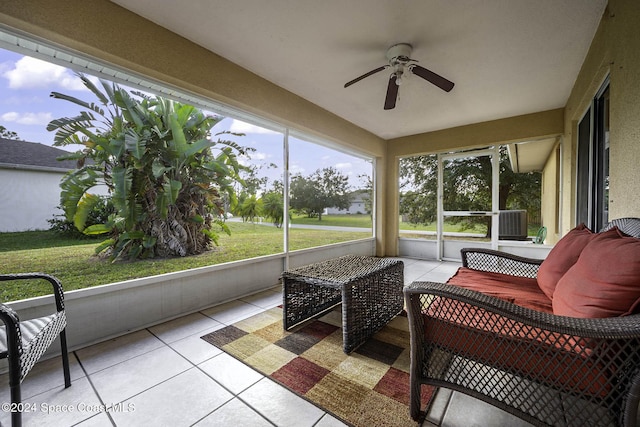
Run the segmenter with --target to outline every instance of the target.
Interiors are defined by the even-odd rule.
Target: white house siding
[[[362,214],[366,213],[366,207],[364,201],[354,201],[348,209],[339,209],[334,207],[326,208],[325,210],[325,214]]]
[[[54,214],[60,214],[61,210],[56,208],[59,204],[60,190],[59,184],[64,172],[11,169],[0,169],[0,232],[10,232],[48,229],[50,226],[47,220],[52,219]]]

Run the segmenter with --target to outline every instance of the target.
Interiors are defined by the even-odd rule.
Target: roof
[[[16,168],[23,168],[27,169],[34,168],[56,169],[66,171],[76,168],[76,162],[72,160],[59,161],[57,158],[71,153],[64,150],[39,143],[0,138],[0,166],[4,167],[8,166]]]

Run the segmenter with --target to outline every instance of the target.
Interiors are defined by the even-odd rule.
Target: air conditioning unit
[[[528,229],[527,210],[501,210],[499,213],[499,240],[527,240],[528,234]]]

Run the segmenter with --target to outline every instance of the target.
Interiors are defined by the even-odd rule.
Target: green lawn
[[[54,275],[61,280],[66,291],[189,269],[283,252],[283,230],[270,225],[256,225],[248,223],[228,222],[232,235],[221,234],[219,246],[210,251],[200,255],[182,258],[160,259],[112,263],[107,260],[94,256],[94,249],[100,240],[85,240],[63,239],[54,233],[38,231],[19,233],[0,233],[0,264],[2,273],[43,272]],[[289,244],[292,251],[294,250],[369,237],[371,233],[299,229],[291,228]],[[0,302],[12,301],[51,293],[50,284],[37,282],[25,286],[17,286],[15,282],[4,282],[0,291]]]
[[[429,231],[436,232],[436,223],[434,222],[427,225],[421,224],[413,224],[400,221],[399,230],[418,231]],[[469,229],[460,230],[460,225],[454,224],[449,224],[445,222],[444,227],[444,232],[457,232],[461,231],[471,233],[486,234],[486,226],[476,225]],[[528,224],[528,236],[536,236],[540,227],[538,224]]]
[[[201,255],[182,258],[159,259],[112,263],[105,259],[94,256],[94,250],[100,239],[81,239],[65,238],[50,231],[37,231],[17,233],[0,233],[0,273],[43,272],[59,277],[67,291],[160,274],[184,270],[283,252],[283,230],[266,223],[262,225],[230,221],[231,237],[221,233],[219,246]],[[289,249],[296,250],[369,237],[372,233],[305,229],[292,227],[290,231]],[[316,218],[294,217],[291,223],[315,225],[371,228],[371,217],[367,215],[327,215],[320,221]],[[5,282],[0,289],[0,301],[12,301],[52,293],[47,283],[30,283],[26,286],[17,286],[16,282]],[[400,223],[401,230],[420,230],[435,231],[435,224],[413,226],[406,223]],[[461,231],[457,226],[447,226],[445,231]],[[473,231],[483,233],[479,229]]]
[[[30,231],[28,232],[20,232],[0,233],[0,253],[4,252],[29,249],[54,248],[64,246],[76,246],[90,244],[94,244],[102,239],[90,238],[71,238],[65,237],[59,234],[48,231]]]
[[[323,215],[321,221],[317,218],[309,218],[305,216],[294,216],[290,219],[292,224],[316,225],[331,226],[355,227],[366,228],[372,228],[372,219],[370,215],[364,214],[341,214],[339,215]]]
[[[321,225],[334,226],[372,228],[372,220],[370,215],[362,214],[342,215],[327,215],[323,216],[321,221],[316,218],[309,218],[305,216],[293,216],[291,220],[291,224]],[[400,221],[399,226],[399,230],[416,231],[436,231],[436,221],[429,224],[414,224]],[[444,222],[445,232],[457,232],[462,231],[471,233],[486,234],[486,226],[477,225],[469,229],[462,230],[460,224],[451,224]],[[535,224],[529,224],[528,231],[528,236],[536,236],[540,225]]]

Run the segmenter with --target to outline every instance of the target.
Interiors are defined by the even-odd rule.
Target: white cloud
[[[243,166],[251,166],[251,162],[249,158],[248,157],[243,155],[239,155],[237,158],[238,163]]]
[[[1,115],[0,118],[7,122],[13,122],[24,125],[45,125],[49,123],[53,118],[50,112],[33,113],[27,112],[20,113],[16,112],[8,112]]]
[[[238,155],[238,159],[240,163],[245,166],[256,165],[261,161],[265,161],[273,156],[264,152],[260,152],[256,151],[257,152],[251,152],[247,155]]]
[[[302,174],[305,172],[305,168],[298,164],[298,163],[293,162],[290,164],[289,171],[291,175],[298,174]]]
[[[257,133],[258,134],[277,134],[277,132],[258,126],[250,124],[234,119],[233,120],[228,130],[235,133],[253,134]]]
[[[81,80],[69,70],[63,67],[33,58],[26,56],[16,61],[14,68],[6,70],[1,75],[9,80],[9,87],[12,89],[48,88],[52,86],[68,90],[86,90]]]
[[[7,71],[13,68],[13,62],[11,61],[3,61],[5,62],[0,62],[0,74],[3,74]]]
[[[338,163],[333,166],[337,169],[349,169],[353,167],[353,165],[349,162],[345,162],[343,163]]]
[[[0,104],[4,105],[19,106],[25,105],[28,106],[33,106],[36,104],[42,104],[44,103],[41,97],[35,96],[22,96],[17,91],[15,95],[4,97],[0,100]]]

